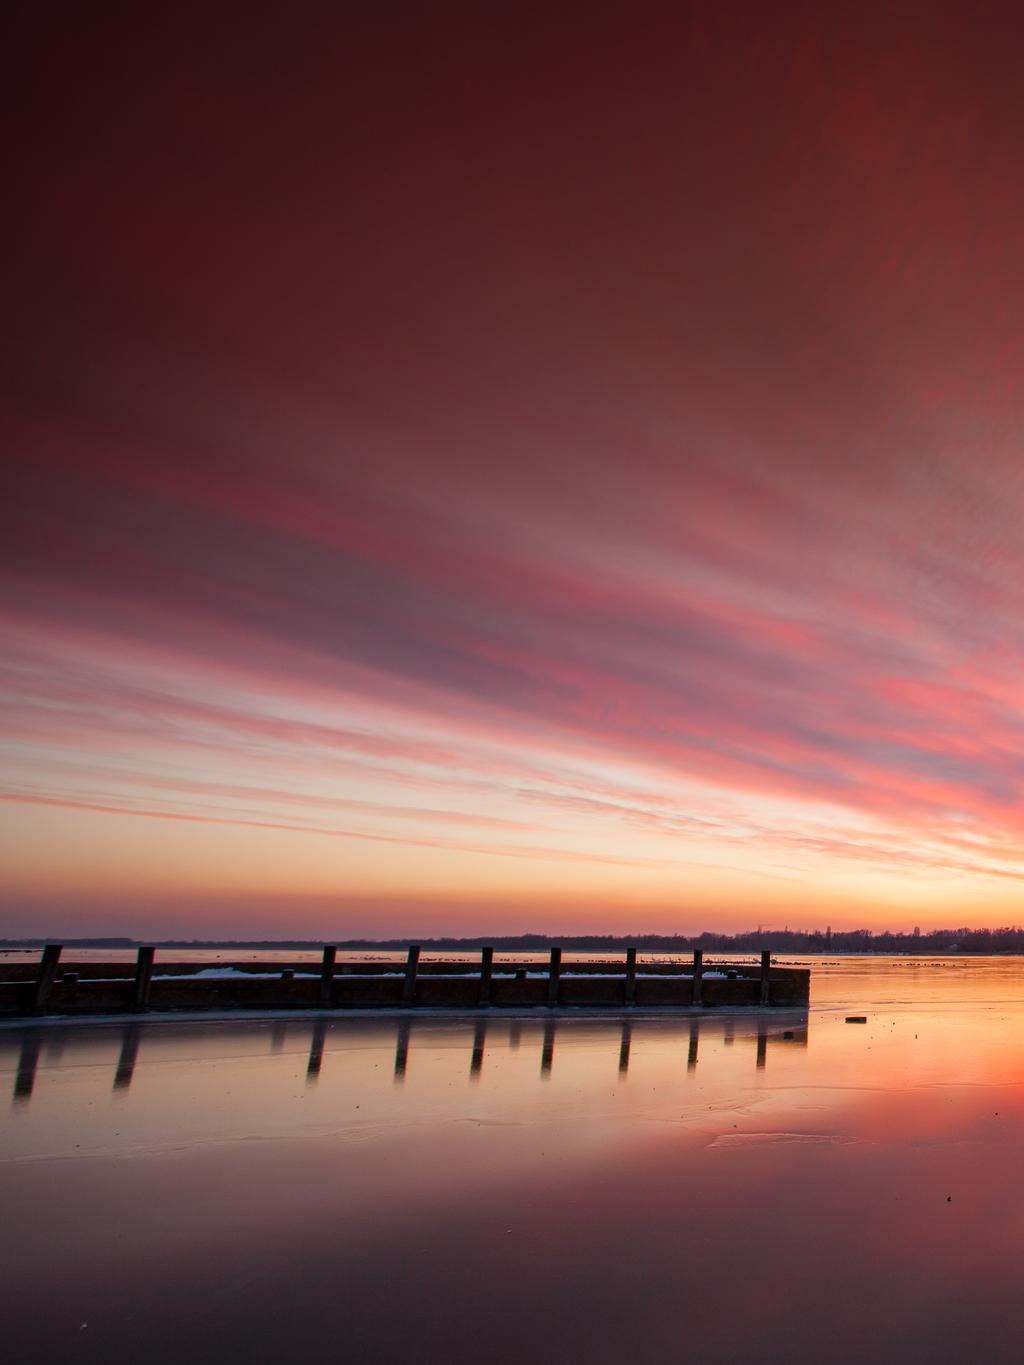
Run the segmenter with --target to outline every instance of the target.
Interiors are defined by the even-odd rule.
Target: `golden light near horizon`
[[[971,894],[979,921],[1012,919],[1014,858],[964,819],[955,833],[919,817],[901,821],[809,794],[752,789],[681,772],[659,756],[634,755],[570,730],[519,723],[515,737],[486,713],[466,720],[436,713],[422,697],[389,702],[323,687],[268,686],[237,668],[194,662],[186,676],[170,670],[166,651],[139,651],[115,664],[80,635],[22,674],[22,707],[40,731],[8,742],[8,780],[2,836],[11,893],[40,915],[83,900],[81,917],[63,910],[67,923],[89,927],[106,897],[105,921],[124,929],[144,904],[196,906],[178,917],[198,933],[221,922],[228,931],[247,900],[298,931],[330,934],[340,913],[352,933],[368,934],[387,922],[410,933],[426,918],[443,930],[482,921],[510,932],[536,925],[566,932],[609,931],[693,932],[718,925],[733,930],[776,919],[794,927],[930,924],[962,914],[961,897]],[[88,676],[92,691],[67,688],[66,677]]]

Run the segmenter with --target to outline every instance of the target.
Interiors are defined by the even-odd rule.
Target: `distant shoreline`
[[[623,952],[632,946],[642,952],[687,952],[691,951],[749,953],[767,949],[777,953],[934,956],[1024,955],[1024,928],[941,930],[918,934],[876,933],[862,930],[841,932],[754,931],[732,935],[705,932],[695,935],[624,934],[612,935],[556,935],[538,934],[420,937],[308,939],[141,939],[125,936],[63,937],[59,935],[0,939],[0,951],[37,951],[49,942],[59,942],[67,949],[133,950],[146,943],[162,949],[209,950],[215,949],[319,951],[327,941],[343,951],[404,951],[416,943],[425,951],[475,952],[488,945],[498,951],[545,951],[556,945],[569,952]]]

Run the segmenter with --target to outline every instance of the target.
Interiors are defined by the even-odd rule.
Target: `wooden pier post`
[[[137,951],[137,958],[133,989],[133,1010],[137,1012],[143,1012],[149,1009],[155,954],[155,946],[140,946]]]
[[[768,949],[761,952],[760,999],[760,1005],[767,1006],[770,1002],[770,979],[771,953]]]
[[[31,1012],[37,1014],[43,1013],[55,981],[63,945],[55,944],[47,944],[44,948],[37,971],[32,995]]]
[[[630,1007],[635,1004],[636,990],[637,956],[637,951],[634,946],[626,949],[626,974],[624,1000],[625,1006]]]
[[[324,945],[323,950],[319,989],[319,1002],[321,1007],[329,1007],[332,1002],[332,995],[335,972],[337,949],[335,945]]]
[[[560,947],[552,947],[550,951],[548,994],[548,1007],[556,1007],[559,1002],[559,994],[562,951]]]
[[[480,982],[479,993],[479,1005],[483,1007],[489,1006],[491,1002],[491,986],[493,970],[493,961],[494,949],[489,945],[481,948]]]
[[[411,1006],[415,1003],[417,970],[421,951],[420,945],[411,945],[408,950],[402,996],[402,1004]]]
[[[702,1004],[703,980],[703,950],[693,950],[693,978],[691,1003],[696,1006]]]

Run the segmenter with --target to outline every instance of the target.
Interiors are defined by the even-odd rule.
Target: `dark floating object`
[[[863,1015],[852,1015],[845,1017],[845,1022],[849,1024],[867,1024],[867,1016]]]

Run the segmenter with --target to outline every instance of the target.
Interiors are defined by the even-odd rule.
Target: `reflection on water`
[[[120,1040],[111,1084],[116,1092],[130,1089],[139,1063],[140,1043],[148,1025],[135,1018],[127,1022],[100,1026],[83,1025],[73,1030],[65,1024],[33,1026],[0,1034],[0,1059],[18,1037],[18,1053],[11,1097],[23,1105],[33,1096],[39,1062],[45,1048],[48,1065],[55,1071],[63,1059],[68,1041],[78,1043]],[[265,1039],[268,1055],[282,1054],[288,1034],[294,1048],[300,1038],[308,1039],[305,1073],[307,1084],[317,1080],[323,1069],[326,1039],[333,1028],[365,1030],[366,1021],[324,1016],[311,1021],[306,1019],[199,1024],[149,1021],[150,1038],[163,1042],[169,1029],[183,1036],[201,1036],[206,1029],[219,1040],[235,1029],[248,1044],[255,1030]],[[475,1081],[481,1076],[488,1039],[511,1052],[522,1045],[523,1020],[496,1020],[480,1015],[464,1026],[470,1030],[468,1078]],[[439,1024],[424,1017],[403,1016],[394,1021],[374,1021],[370,1027],[373,1037],[390,1036],[394,1039],[393,1077],[396,1082],[404,1081],[408,1070],[410,1042],[416,1028],[426,1035],[436,1034]],[[764,1067],[769,1035],[778,1041],[808,1043],[807,1011],[776,1012],[772,1018],[756,1021],[756,1066]],[[725,1045],[735,1041],[735,1019],[705,1020],[693,1017],[684,1023],[687,1043],[687,1070],[692,1071],[697,1065],[701,1029],[713,1028]],[[618,1075],[627,1077],[636,1022],[628,1017],[616,1022],[589,1021],[590,1028],[618,1044]],[[558,1017],[548,1016],[541,1031],[536,1025],[530,1031],[540,1037],[540,1076],[547,1079],[553,1071]],[[661,1036],[665,1021],[643,1021]]]
[[[130,1023],[124,1026],[122,1042],[113,1084],[115,1090],[124,1090],[131,1086],[138,1054],[141,1029],[138,1023]]]
[[[628,1073],[631,1045],[632,1023],[628,1018],[623,1020],[621,1027],[618,1070],[620,1075],[625,1077]]]
[[[613,1362],[694,1358],[723,1365],[754,1356],[789,1362],[1017,1361],[1018,1268],[1024,1255],[1024,1200],[1017,1175],[1024,1138],[1024,996],[1014,999],[1003,971],[968,1001],[892,1004],[902,985],[890,979],[850,1004],[869,1024],[846,1026],[843,1010],[628,1017],[466,1015],[161,1022],[135,1018],[113,1025],[35,1024],[0,1030],[0,1067],[7,1111],[0,1133],[0,1200],[6,1233],[4,1355],[14,1361],[279,1361],[314,1356],[362,1362]]]
[[[553,1063],[556,1028],[556,1017],[550,1017],[545,1022],[540,1066],[541,1078],[549,1078],[552,1071]]]
[[[311,1026],[309,1050],[306,1072],[307,1083],[314,1082],[319,1076],[322,1068],[324,1047],[328,1026],[326,1018],[318,1018]]]
[[[487,1026],[486,1017],[481,1017],[475,1022],[470,1063],[470,1079],[479,1079],[482,1070],[484,1051],[486,1040]]]
[[[407,1070],[409,1045],[411,1029],[411,1021],[407,1019],[401,1019],[396,1026],[396,1038],[394,1064],[394,1078],[397,1083],[404,1080]]]
[[[24,1104],[31,1098],[35,1084],[36,1073],[40,1052],[41,1040],[39,1036],[29,1033],[22,1039],[14,1081],[13,1096],[15,1101]]]

